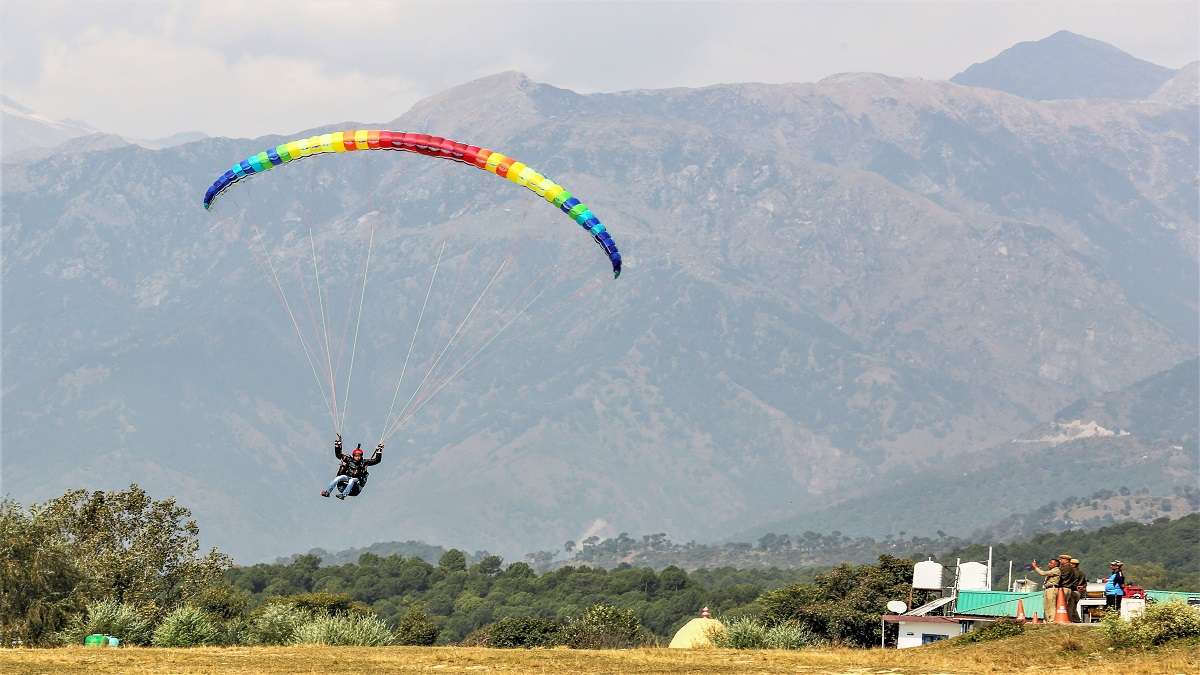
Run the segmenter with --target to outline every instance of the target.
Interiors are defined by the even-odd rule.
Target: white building
[[[974,617],[940,616],[884,615],[883,621],[887,623],[897,623],[899,629],[896,646],[901,649],[920,646],[959,635],[970,631],[980,623],[990,623],[992,619],[982,619]]]

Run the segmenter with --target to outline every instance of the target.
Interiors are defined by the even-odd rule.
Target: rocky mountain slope
[[[1196,410],[1200,409],[1200,361],[1192,359],[1120,390],[1077,402],[1061,410],[1053,420],[1036,426],[1006,442],[973,454],[973,463],[950,459],[933,463],[902,477],[899,473],[879,482],[871,493],[754,528],[734,539],[747,541],[768,532],[827,531],[833,529],[879,536],[905,530],[923,535],[938,530],[961,535],[974,530],[974,540],[1028,536],[1039,532],[1105,523],[1105,511],[1113,521],[1137,519],[1153,507],[1184,510],[1199,471]],[[1134,514],[1134,502],[1157,494],[1158,502],[1140,505]],[[1103,490],[1116,493],[1104,498],[1112,502],[1102,506],[1095,493]],[[1128,498],[1129,487],[1135,491],[1137,500]],[[1084,502],[1095,507],[1075,509]]]
[[[1154,102],[1037,102],[986,89],[873,75],[844,75],[808,85],[746,85],[582,95],[507,72],[434,96],[385,126],[482,142],[531,163],[581,195],[609,225],[627,258],[621,280],[607,279],[604,257],[554,209],[492,175],[418,157],[378,153],[313,159],[236,185],[213,214],[199,207],[203,191],[224,166],[286,139],[209,139],[157,151],[124,146],[5,165],[3,187],[3,491],[22,500],[45,498],[72,486],[109,487],[136,481],[156,494],[174,494],[197,512],[205,533],[241,559],[261,559],[319,545],[331,550],[387,539],[461,543],[511,556],[593,534],[662,530],[682,538],[715,536],[861,496],[936,466],[970,472],[989,459],[979,451],[1009,440],[1072,401],[1124,387],[1197,354],[1197,136],[1195,108]],[[466,333],[460,356],[482,343],[531,280],[544,290],[535,307],[392,441],[363,499],[341,503],[316,497],[334,467],[329,419],[253,239],[261,232],[290,289],[306,282],[310,226],[339,318],[352,304],[369,232],[376,230],[347,434],[352,443],[376,441],[442,240],[449,242],[411,372],[423,373],[502,258],[513,259]],[[1048,481],[1071,475],[1065,464]]]

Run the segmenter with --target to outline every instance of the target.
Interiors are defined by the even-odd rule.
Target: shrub
[[[466,647],[491,647],[491,634],[495,623],[482,626],[472,631],[459,642],[459,646]]]
[[[190,606],[182,606],[168,614],[153,633],[152,644],[158,647],[192,647],[219,644],[221,640],[221,632],[215,619],[201,610]]]
[[[767,647],[767,629],[759,620],[749,617],[736,617],[725,622],[725,631],[718,630],[709,632],[709,638],[717,648],[745,649],[762,649]]]
[[[1149,605],[1144,613],[1140,616],[1125,622],[1115,613],[1110,613],[1103,618],[1102,627],[1108,639],[1114,646],[1142,648],[1159,645],[1177,639],[1200,638],[1200,607],[1192,607],[1180,601]]]
[[[437,624],[421,609],[412,606],[399,620],[395,634],[394,644],[413,646],[429,646],[435,644],[439,631]]]
[[[535,617],[506,617],[492,624],[487,646],[498,648],[519,648],[548,647],[558,645],[563,626],[559,622]]]
[[[789,620],[768,629],[765,634],[765,640],[767,648],[776,649],[799,649],[825,646],[829,643],[815,634],[799,622]]]
[[[348,594],[336,593],[317,592],[275,597],[268,600],[268,604],[277,604],[291,606],[314,615],[337,616],[356,614],[367,616],[375,615],[369,606],[354,600]]]
[[[215,618],[223,620],[234,621],[245,617],[250,599],[248,594],[227,584],[219,584],[206,587],[188,599],[188,603],[204,611]]]
[[[1005,617],[997,620],[988,625],[978,628],[956,638],[958,643],[976,643],[1004,639],[1023,634],[1024,630],[1023,624],[1011,618]]]
[[[316,616],[299,626],[295,634],[294,643],[307,644],[320,644],[334,646],[380,646],[392,644],[393,636],[386,623],[377,617],[357,614],[342,616]]]
[[[642,630],[640,623],[633,611],[601,603],[592,606],[565,626],[562,633],[562,643],[573,648],[593,649],[624,648],[632,647],[640,641]]]
[[[245,642],[252,645],[286,645],[294,642],[299,627],[312,619],[313,614],[290,605],[280,604],[268,604],[250,621]]]
[[[108,600],[88,604],[84,615],[78,616],[62,631],[58,635],[56,641],[61,644],[81,644],[87,635],[98,633],[118,637],[124,644],[137,645],[145,645],[150,644],[153,632],[153,622],[148,612],[129,604]]]

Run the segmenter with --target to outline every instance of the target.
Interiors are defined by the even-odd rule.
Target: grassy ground
[[[407,647],[361,648],[306,647],[169,649],[129,648],[109,650],[78,647],[34,650],[0,650],[0,672],[25,674],[42,673],[148,674],[155,673],[349,673],[414,672],[455,673],[832,673],[846,675],[888,675],[926,673],[1011,673],[1015,672],[1113,674],[1129,675],[1200,672],[1200,646],[1194,643],[1145,652],[1109,652],[1097,630],[1050,626],[1029,630],[1025,635],[1001,641],[970,645],[941,644],[910,650],[852,650],[762,651],[653,649],[592,651],[562,649],[542,650],[503,650],[447,647],[431,648]]]

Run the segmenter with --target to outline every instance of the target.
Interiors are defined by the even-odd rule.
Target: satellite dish
[[[903,601],[897,600],[891,600],[886,605],[887,610],[896,614],[902,614],[908,609],[907,605]]]

